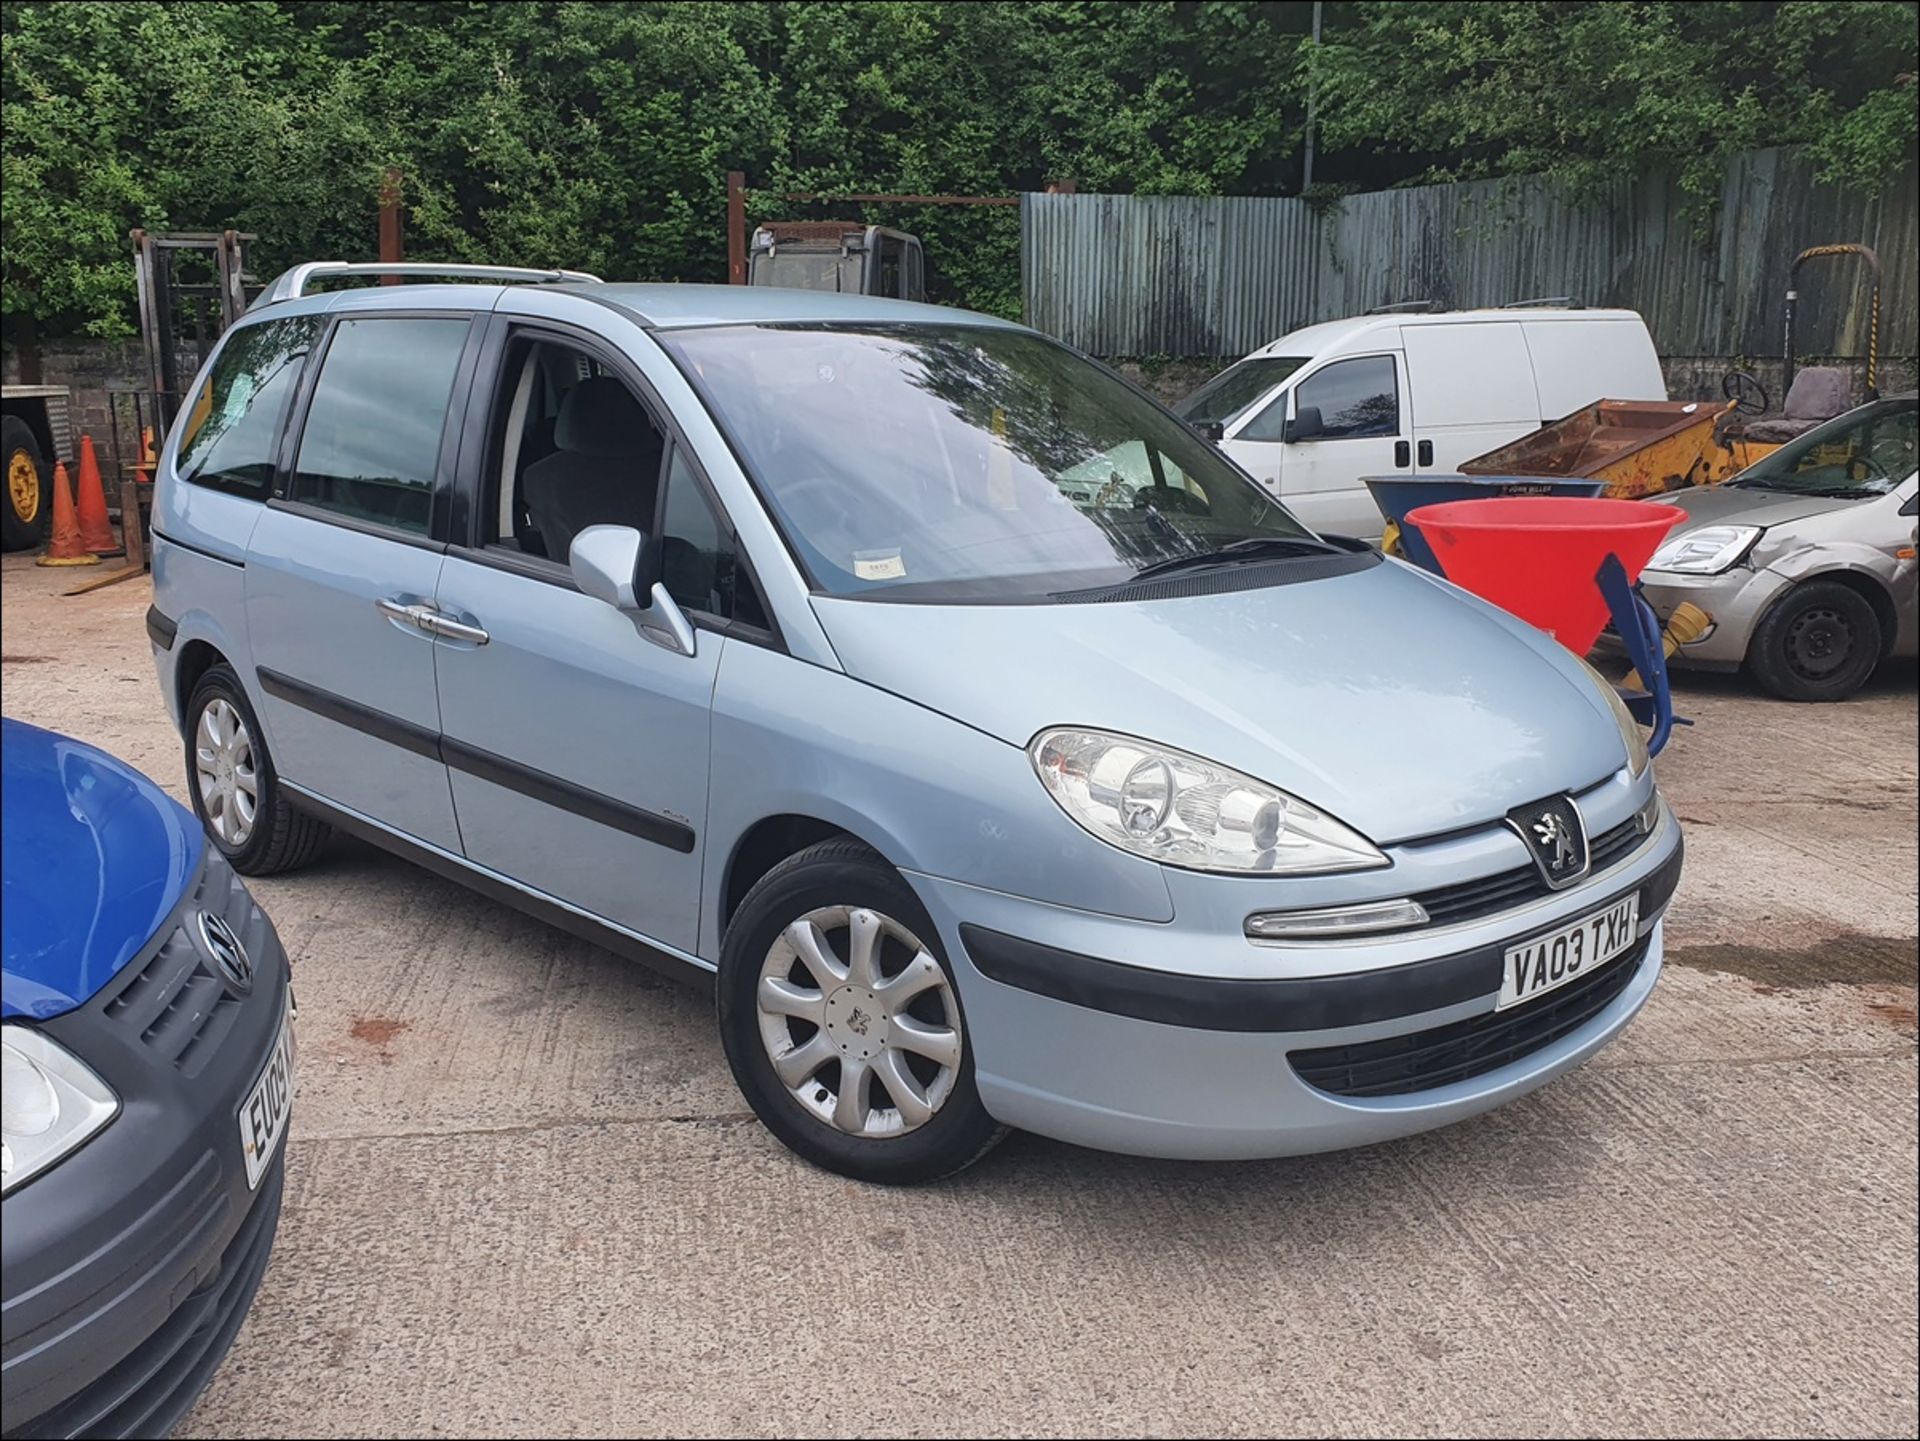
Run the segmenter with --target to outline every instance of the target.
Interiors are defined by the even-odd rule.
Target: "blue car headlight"
[[[0,1183],[0,1192],[9,1192],[66,1156],[109,1123],[118,1112],[120,1102],[111,1089],[87,1066],[62,1047],[32,1027],[12,1023],[0,1028]]]
[[[1315,874],[1381,867],[1390,862],[1371,842],[1335,818],[1263,781],[1179,750],[1119,734],[1083,728],[1054,728],[1039,733],[1029,746],[1029,756],[1043,784],[1068,816],[1098,839],[1148,859],[1195,870],[1238,873]]]

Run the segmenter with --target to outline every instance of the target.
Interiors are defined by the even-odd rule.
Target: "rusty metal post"
[[[221,332],[233,324],[246,309],[244,281],[245,247],[239,232],[229,229],[221,233],[216,252],[216,269],[218,280]]]
[[[404,229],[402,207],[402,172],[396,168],[388,168],[384,173],[379,195],[379,260],[383,263],[399,263],[404,261]],[[404,280],[398,274],[381,277],[381,285],[400,285]]]
[[[728,284],[747,284],[745,196],[745,172],[734,170],[726,173],[726,208],[728,235]]]
[[[147,232],[139,227],[129,231],[135,259],[137,300],[150,389],[156,395],[163,394],[166,388],[166,377],[161,354],[160,320],[155,270],[155,252]]]

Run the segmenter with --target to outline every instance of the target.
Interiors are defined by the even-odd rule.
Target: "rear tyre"
[[[820,842],[775,867],[750,890],[727,928],[719,971],[718,1010],[723,1044],[737,1083],[758,1117],[786,1146],[817,1166],[865,1181],[900,1185],[932,1181],[964,1169],[985,1154],[1006,1132],[984,1109],[975,1087],[972,1051],[949,966],[932,922],[903,878],[866,847],[848,839]]]
[[[322,850],[331,830],[325,823],[293,808],[278,778],[255,715],[234,671],[224,663],[216,663],[197,681],[185,709],[185,749],[188,786],[193,806],[210,840],[239,872],[249,875],[266,875],[297,868],[311,862]]]
[[[1756,630],[1748,649],[1748,665],[1761,685],[1776,696],[1793,701],[1838,701],[1852,695],[1866,683],[1882,658],[1883,632],[1872,605],[1854,589],[1833,581],[1809,581],[1794,588],[1772,607]]]
[[[0,547],[9,552],[37,547],[45,536],[51,504],[51,472],[30,426],[18,416],[0,416],[0,456],[4,456],[6,479],[6,497],[0,504]]]

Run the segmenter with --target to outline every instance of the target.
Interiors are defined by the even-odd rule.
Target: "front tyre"
[[[251,704],[231,667],[221,662],[208,668],[194,687],[185,709],[185,742],[188,785],[193,807],[211,841],[241,874],[267,875],[304,866],[319,854],[331,830],[324,822],[294,809],[279,781]]]
[[[728,927],[718,971],[718,1011],[723,1044],[737,1082],[758,1117],[786,1146],[817,1166],[865,1181],[903,1185],[934,1180],[962,1170],[986,1153],[1005,1132],[979,1101],[959,997],[935,929],[910,887],[872,851],[852,840],[819,842],[775,867],[749,891]]]
[[[1774,695],[1794,701],[1839,701],[1852,695],[1866,683],[1881,660],[1883,633],[1872,605],[1854,589],[1836,582],[1815,580],[1799,584],[1773,605],[1755,631],[1747,658],[1755,678]]]

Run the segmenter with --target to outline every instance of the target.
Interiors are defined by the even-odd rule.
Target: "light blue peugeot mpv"
[[[312,861],[332,828],[350,832],[588,938],[714,985],[722,1042],[743,1092],[775,1136],[818,1165],[874,1181],[923,1181],[968,1165],[1009,1126],[1125,1153],[1198,1158],[1270,1157],[1384,1140],[1482,1112],[1576,1065],[1620,1032],[1653,990],[1682,844],[1636,727],[1608,686],[1543,633],[1358,542],[1312,533],[1191,429],[1113,373],[1027,328],[971,313],[868,298],[765,288],[606,284],[566,272],[402,266],[467,283],[309,290],[378,269],[321,262],[282,275],[226,336],[195,385],[160,459],[150,628],[163,692],[183,734],[191,796],[215,846],[248,875]]]

